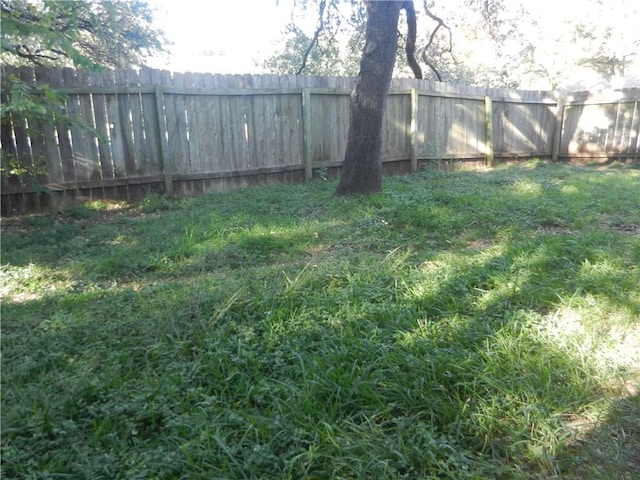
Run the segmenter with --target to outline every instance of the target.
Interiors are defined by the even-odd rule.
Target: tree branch
[[[326,7],[326,0],[321,0],[319,7],[318,24],[311,42],[310,43],[303,54],[302,62],[300,68],[296,71],[296,75],[301,74],[305,67],[310,53],[314,46],[317,46],[320,33],[321,33],[324,28],[324,11]]]
[[[408,31],[405,49],[408,63],[413,72],[416,79],[423,79],[422,71],[415,57],[415,49],[417,29],[416,22],[416,15],[413,0],[408,0],[403,3],[402,7],[405,11],[407,19]]]
[[[433,43],[436,35],[440,27],[444,27],[449,33],[449,47],[448,52],[452,54],[452,33],[450,27],[446,25],[444,21],[439,17],[431,13],[428,6],[427,0],[424,0],[423,4],[426,15],[433,20],[437,22],[437,25],[430,35],[429,40],[423,49],[421,54],[422,58],[425,63],[434,73],[439,81],[442,81],[442,78],[440,74],[433,64],[433,63],[428,60],[426,54],[428,49]]]
[[[423,50],[422,57],[422,58],[426,65],[432,70],[436,77],[439,82],[442,82],[442,78],[440,74],[432,62],[429,61],[426,56],[426,52],[424,51]]]
[[[38,66],[43,66],[42,60],[47,60],[56,61],[61,57],[57,57],[45,54],[42,50],[40,50],[33,52],[27,47],[24,45],[13,45],[12,48],[11,53],[19,57],[27,60],[32,62]],[[54,53],[58,53],[58,51],[52,49],[51,51]]]

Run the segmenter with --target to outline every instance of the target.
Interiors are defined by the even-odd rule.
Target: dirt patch
[[[634,224],[629,224],[621,222],[613,221],[604,221],[600,223],[600,227],[616,231],[616,232],[625,234],[629,234],[636,237],[640,237],[640,225]]]

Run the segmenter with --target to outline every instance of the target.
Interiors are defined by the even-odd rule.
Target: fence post
[[[305,182],[313,179],[312,157],[312,137],[311,114],[311,93],[309,88],[302,88],[302,102],[303,124],[303,158],[305,170]]]
[[[564,119],[564,115],[565,97],[560,97],[557,102],[557,108],[555,117],[555,121],[553,134],[552,155],[552,161],[558,161],[560,146],[561,142]]]
[[[485,96],[484,100],[485,106],[485,116],[486,138],[486,161],[488,167],[492,167],[494,162],[493,134],[492,106],[492,100],[489,96]]]
[[[418,171],[418,160],[417,156],[418,150],[418,125],[417,127],[418,119],[417,120],[419,100],[418,93],[416,88],[412,88],[410,92],[411,98],[410,130],[410,158],[411,172],[414,173]]]
[[[166,195],[171,196],[173,195],[172,175],[171,176],[168,154],[168,148],[166,134],[166,126],[164,116],[164,95],[162,87],[160,85],[156,85],[154,89],[156,108],[156,124],[158,132],[160,159],[160,165],[164,182],[164,186]]]

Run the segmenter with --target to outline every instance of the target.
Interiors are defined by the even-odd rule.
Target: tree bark
[[[387,97],[392,77],[397,47],[397,30],[400,11],[403,7],[403,2],[393,1],[366,1],[367,17],[367,25],[365,37],[365,46],[361,61],[359,74],[350,101],[350,123],[341,179],[336,191],[336,195],[370,194],[380,191],[382,184],[381,133]]]

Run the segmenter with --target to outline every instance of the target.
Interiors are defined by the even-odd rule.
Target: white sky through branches
[[[156,25],[164,30],[167,38],[173,45],[169,45],[170,55],[152,59],[150,66],[176,71],[223,73],[265,73],[256,65],[275,53],[286,25],[291,19],[293,0],[146,0],[155,10]],[[576,23],[596,24],[593,32],[596,37],[608,26],[612,27],[613,37],[608,39],[607,48],[615,47],[617,42],[624,43],[631,32],[631,37],[637,39],[636,31],[640,25],[640,13],[634,2],[629,0],[583,0],[576,2],[557,0],[508,0],[506,5],[516,13],[521,5],[529,14],[518,27],[518,33],[535,44],[535,57],[546,66],[568,74],[564,84],[579,83],[588,88],[598,87],[596,78],[589,78],[590,72],[585,70],[571,72],[565,65],[569,65],[568,59],[579,57],[584,45],[571,41],[571,32]],[[454,47],[462,61],[474,60],[490,67],[495,56],[492,46],[477,40],[464,39],[464,35],[454,31]],[[469,7],[465,6],[465,0],[435,0],[433,12],[445,18]],[[317,8],[311,3],[305,19],[296,18],[296,22],[311,36],[316,22]],[[624,72],[633,82],[640,82],[640,53]],[[526,79],[521,88],[550,88],[545,78]],[[423,32],[431,28],[422,21],[421,16],[418,27]],[[416,10],[422,10],[422,1],[415,0]]]

